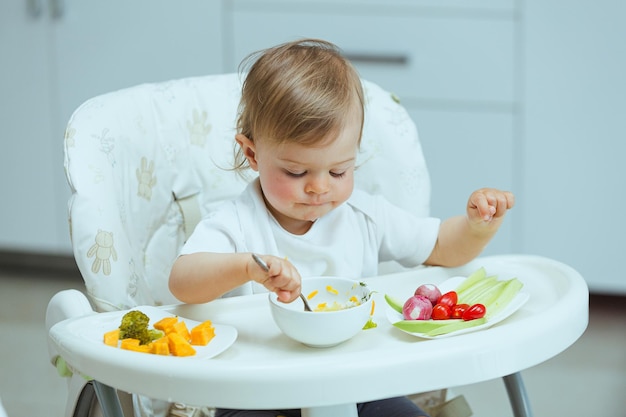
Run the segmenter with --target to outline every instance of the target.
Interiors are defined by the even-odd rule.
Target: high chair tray
[[[95,339],[110,322],[103,327],[101,315],[94,315],[59,323],[50,330],[51,340],[60,354],[72,368],[111,387],[160,399],[192,404],[242,409],[269,409],[304,408],[303,416],[336,415],[356,416],[355,403],[475,383],[510,375],[536,365],[558,354],[575,342],[586,329],[588,317],[588,291],[584,279],[569,266],[543,257],[520,255],[482,257],[460,268],[430,267],[365,279],[374,293],[376,307],[373,319],[378,327],[362,331],[350,340],[332,348],[312,348],[293,341],[282,334],[272,319],[266,294],[221,299],[205,304],[158,307],[165,312],[199,322],[207,319],[236,328],[238,335],[233,345],[209,360],[190,360],[127,352],[107,346]],[[411,292],[422,283],[440,284],[451,277],[468,275],[481,267],[503,279],[516,277],[522,281],[529,298],[515,313],[489,328],[453,337],[432,340],[419,338],[399,331],[387,320],[384,294],[403,294]],[[98,324],[99,330],[89,330]],[[414,375],[429,375],[426,379]]]

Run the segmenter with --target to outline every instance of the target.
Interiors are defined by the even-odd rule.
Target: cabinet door
[[[445,218],[465,214],[467,201],[472,192],[482,187],[491,187],[518,192],[514,188],[515,172],[518,168],[515,159],[514,125],[515,115],[510,113],[487,113],[414,109],[409,108],[410,115],[416,123],[431,178],[431,214],[436,217]],[[496,236],[485,250],[484,254],[509,253],[518,251],[520,247],[513,237],[514,227],[518,217],[515,208],[507,213],[507,218]]]
[[[349,15],[330,9],[324,14],[318,12],[291,12],[237,8],[231,12],[232,25],[227,29],[232,40],[232,53],[227,62],[233,69],[248,53],[284,42],[304,37],[317,37],[336,43],[358,68],[362,77],[383,84],[385,88],[405,97],[440,106],[479,103],[488,109],[500,106],[510,108],[514,98],[514,21],[506,15],[500,18],[470,18],[450,12],[433,15],[416,10],[401,14],[390,13],[384,8],[366,13],[357,10]]]
[[[62,176],[63,170],[57,155],[62,141],[50,130],[53,123],[51,111],[53,89],[50,69],[49,52],[52,41],[50,37],[50,22],[47,17],[46,10],[28,9],[27,4],[35,6],[37,2],[13,1],[1,1],[0,6],[0,50],[2,62],[0,66],[0,103],[2,127],[0,131],[0,137],[3,148],[0,152],[1,203],[0,208],[0,250],[18,251],[27,250],[53,250],[59,245],[63,231],[67,237],[67,228],[63,210],[55,201],[60,188],[57,179]]]
[[[587,281],[592,292],[626,294],[626,274],[623,263],[626,256],[626,217],[623,210],[626,205],[626,130],[623,119],[626,112],[626,42],[626,28],[622,22],[626,12],[626,3],[617,1],[571,2],[562,0],[546,2],[525,2],[524,13],[529,30],[525,30],[525,124],[524,217],[523,241],[525,251],[555,258],[576,268]]]
[[[87,2],[80,0],[63,0],[65,5],[61,16],[56,19],[54,27],[55,49],[55,70],[58,76],[61,117],[66,121],[72,111],[85,100],[96,95],[142,83],[164,81],[172,79],[216,73],[222,71],[221,48],[221,1],[192,0],[183,2],[175,2],[164,0],[112,0],[101,2]]]
[[[158,0],[87,2],[76,0],[57,1],[9,1],[0,3],[0,43],[3,59],[0,74],[3,126],[2,133],[7,152],[0,152],[0,173],[3,179],[3,195],[8,196],[0,207],[1,228],[0,249],[71,253],[66,208],[70,192],[63,170],[63,140],[65,126],[73,111],[83,102],[93,96],[137,84],[220,72],[222,68],[221,53],[221,2],[197,0],[181,3]],[[28,13],[26,4],[40,4],[43,9],[36,17]]]

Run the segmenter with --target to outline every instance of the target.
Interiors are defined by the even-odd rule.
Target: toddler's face
[[[354,184],[354,172],[360,132],[360,121],[358,117],[353,117],[336,138],[311,146],[292,143],[273,145],[262,143],[257,147],[255,152],[256,166],[250,165],[258,171],[266,203],[270,211],[283,228],[294,234],[301,234],[307,232],[314,221],[328,213],[346,201],[352,193]]]

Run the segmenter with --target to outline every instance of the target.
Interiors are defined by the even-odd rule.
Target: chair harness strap
[[[182,198],[178,198],[174,195],[175,200],[178,205],[182,215],[183,221],[183,226],[185,234],[185,241],[188,239],[201,219],[201,213],[198,201],[197,194],[193,194]]]

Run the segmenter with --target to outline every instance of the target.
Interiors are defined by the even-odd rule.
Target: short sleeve
[[[240,226],[232,214],[228,214],[231,209],[231,207],[221,207],[222,208],[212,213],[207,217],[200,221],[187,241],[183,246],[181,250],[180,255],[202,252],[230,253],[236,252],[238,247],[241,246],[240,231]],[[232,206],[232,212],[235,210],[234,204],[230,203],[224,203],[224,206]]]
[[[379,262],[395,261],[406,267],[414,267],[423,264],[430,255],[436,243],[441,222],[439,218],[418,216],[402,208],[396,206],[381,196],[372,196],[362,192],[356,192],[350,200],[352,204],[370,218],[375,227],[378,243]]]

